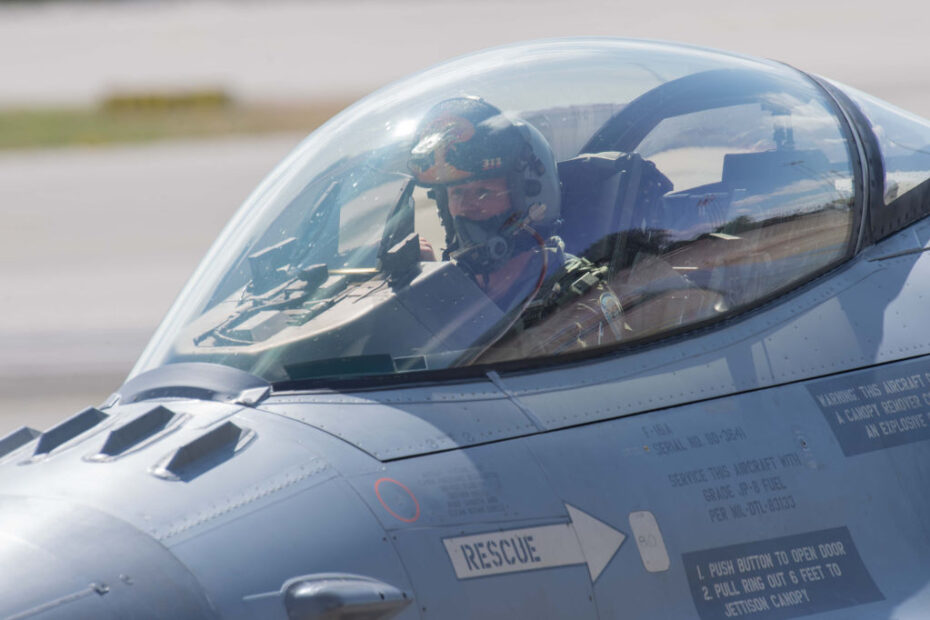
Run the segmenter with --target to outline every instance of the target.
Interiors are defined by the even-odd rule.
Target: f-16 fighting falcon
[[[24,426],[0,442],[0,617],[52,620],[82,618],[453,619],[918,619],[930,614],[930,255],[930,123],[842,84],[779,63],[689,46],[615,39],[571,39],[517,44],[462,57],[398,82],[362,100],[309,136],[253,193],[211,249],[124,383],[109,398],[41,431]]]

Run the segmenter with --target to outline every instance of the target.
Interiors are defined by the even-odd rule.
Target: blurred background
[[[930,4],[925,1],[785,0],[774,2],[659,0],[632,3],[619,0],[525,1],[445,0],[178,1],[0,2],[0,435],[25,423],[40,430],[85,406],[98,404],[120,385],[159,322],[219,230],[262,177],[313,128],[356,99],[397,78],[470,51],[526,39],[586,35],[619,36],[677,41],[772,58],[859,88],[926,117],[930,115]]]

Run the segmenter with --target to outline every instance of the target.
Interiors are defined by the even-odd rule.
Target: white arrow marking
[[[569,523],[508,530],[442,539],[458,579],[463,579],[577,564],[587,564],[592,582],[596,580],[624,541],[626,535],[572,506],[565,504],[571,521]]]

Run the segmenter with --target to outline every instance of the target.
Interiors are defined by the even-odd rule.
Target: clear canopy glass
[[[349,108],[311,135],[259,186],[215,244],[162,325],[132,374],[181,361],[213,362],[239,368],[276,382],[396,374],[553,357],[636,342],[725,317],[817,274],[848,255],[855,217],[849,145],[830,103],[808,78],[784,66],[696,48],[619,40],[585,39],[528,43],[483,52],[444,64],[381,90]]]
[[[924,119],[865,93],[843,84],[837,84],[855,101],[867,118],[879,144],[884,171],[884,202],[887,207],[902,196],[920,188],[930,180],[930,121]]]

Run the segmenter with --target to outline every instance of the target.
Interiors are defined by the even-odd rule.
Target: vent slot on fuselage
[[[168,479],[188,481],[229,459],[254,436],[254,432],[241,428],[232,422],[228,421],[182,446],[163,460],[161,465],[155,467],[154,472],[157,476]]]
[[[89,407],[42,434],[37,445],[33,456],[43,456],[94,427],[110,416],[94,407]]]
[[[0,439],[0,458],[2,458],[32,441],[42,433],[29,427],[24,426]]]
[[[116,457],[137,446],[166,429],[175,417],[175,413],[163,406],[159,405],[109,433],[106,441],[100,451],[100,455],[107,457]]]

